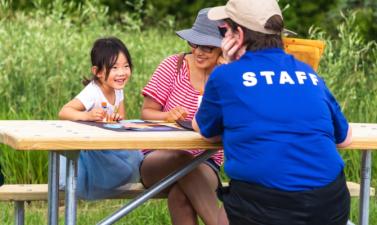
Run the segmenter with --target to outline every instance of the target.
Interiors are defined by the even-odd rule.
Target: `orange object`
[[[107,103],[105,102],[101,102],[101,104],[102,108],[106,108],[107,107]]]
[[[292,54],[295,58],[308,64],[316,71],[317,71],[319,65],[320,59],[323,53],[325,46],[325,45],[324,41],[318,40],[303,39],[293,38],[283,38],[283,42],[285,51],[290,54]]]

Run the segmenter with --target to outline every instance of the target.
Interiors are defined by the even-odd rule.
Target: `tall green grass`
[[[342,15],[344,19],[343,23],[339,24],[337,28],[338,38],[334,39],[328,38],[324,32],[317,29],[311,30],[311,37],[326,40],[325,54],[320,63],[319,74],[324,77],[328,85],[339,102],[348,120],[352,122],[369,123],[377,123],[377,42],[366,42],[360,34],[358,25],[356,22],[357,13],[353,13],[348,15]],[[348,151],[346,150],[341,152],[346,165],[346,173],[349,180],[359,181],[360,175],[360,153],[356,151]],[[377,171],[377,155],[373,153],[373,160],[372,173]],[[375,173],[372,182],[373,187],[377,185],[377,177]]]
[[[182,52],[186,49],[185,43],[175,36],[172,30],[167,31],[152,29],[143,33],[114,24],[107,24],[106,11],[93,9],[86,13],[95,16],[88,18],[84,18],[85,24],[81,24],[70,17],[65,17],[57,10],[50,14],[38,11],[31,15],[27,15],[23,13],[17,13],[9,17],[0,18],[0,119],[57,119],[57,114],[61,107],[76,95],[83,87],[81,83],[83,76],[90,76],[90,59],[89,55],[91,47],[96,38],[107,36],[115,36],[123,40],[129,49],[135,66],[131,79],[125,88],[127,113],[129,118],[138,118],[142,102],[141,89],[146,83],[161,60],[171,54]],[[47,181],[46,171],[47,153],[27,152],[16,152],[1,144],[0,162],[3,166],[7,183],[43,183]]]
[[[150,28],[143,32],[139,29],[109,22],[106,8],[87,3],[79,8],[73,8],[62,1],[58,1],[47,11],[36,11],[28,13],[8,11],[5,1],[0,0],[0,119],[57,119],[57,114],[62,105],[71,99],[82,89],[81,80],[83,76],[89,76],[90,72],[89,54],[91,46],[95,39],[105,36],[116,36],[125,42],[131,53],[135,65],[131,80],[125,87],[127,113],[129,118],[139,118],[142,99],[140,92],[161,60],[169,55],[187,50],[186,43],[175,36],[173,30],[158,28]],[[323,32],[317,29],[311,31],[312,37],[326,40],[327,46],[319,71],[340,103],[346,115],[351,122],[377,122],[377,65],[377,51],[376,42],[365,42],[358,34],[354,18],[357,15],[350,15],[337,29],[339,36],[335,39],[331,39]],[[47,153],[35,152],[18,152],[0,144],[0,162],[3,166],[7,183],[47,183]],[[155,206],[146,207],[134,214],[129,224],[169,224],[165,205],[157,201]],[[346,163],[346,173],[349,180],[359,181],[360,155],[357,151],[343,151],[342,155]],[[83,203],[80,207],[82,224],[93,224],[98,221],[98,211],[107,210],[101,208],[97,210],[89,203]],[[8,204],[0,204],[0,224],[11,224],[11,210]],[[36,206],[31,217],[27,217],[28,224],[41,224],[45,216]],[[371,224],[377,224],[377,202],[372,198]],[[357,211],[357,204],[353,203],[352,216],[355,222]],[[372,186],[377,186],[376,174],[373,174]],[[105,205],[117,206],[119,202],[105,203]],[[376,173],[377,163],[374,163],[372,173]],[[373,162],[377,161],[377,155],[373,154]]]

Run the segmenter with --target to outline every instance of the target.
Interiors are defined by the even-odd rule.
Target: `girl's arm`
[[[59,113],[59,118],[65,120],[71,120],[75,121],[79,120],[84,121],[98,121],[102,120],[104,116],[104,112],[101,108],[93,109],[89,112],[86,112],[85,109],[84,105],[79,100],[75,98],[63,106]]]
[[[146,96],[145,95],[142,108],[141,117],[142,119],[151,120],[165,120],[171,122],[175,121],[179,119],[184,119],[188,113],[186,109],[180,106],[177,106],[171,110],[167,112],[163,112],[162,110],[163,106],[158,103],[150,97]]]

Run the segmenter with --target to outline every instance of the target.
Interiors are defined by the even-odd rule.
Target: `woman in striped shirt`
[[[217,63],[221,54],[221,37],[216,22],[208,20],[207,15],[208,9],[203,9],[199,13],[192,28],[176,32],[178,36],[187,41],[191,49],[191,54],[183,55],[174,55],[167,58],[158,66],[151,79],[142,92],[144,99],[142,110],[142,119],[157,120],[175,121],[179,119],[192,120],[200,102],[204,87],[209,75]],[[211,158],[171,186],[168,191],[168,206],[173,224],[198,224],[198,215],[206,225],[217,224],[217,217],[219,210],[215,191],[219,183],[218,172],[223,160],[222,150],[214,154]],[[155,183],[191,160],[201,152],[200,150],[174,151],[163,151],[156,150],[145,152],[145,158],[140,168],[142,181],[145,186],[149,187]]]

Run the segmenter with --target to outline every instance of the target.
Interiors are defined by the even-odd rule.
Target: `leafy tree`
[[[312,25],[316,26],[320,26],[328,20],[327,12],[334,8],[338,2],[337,0],[322,0],[310,1],[288,0],[280,0],[279,3],[280,7],[284,9],[283,14],[285,23],[285,27],[296,32],[301,36],[305,36]]]

